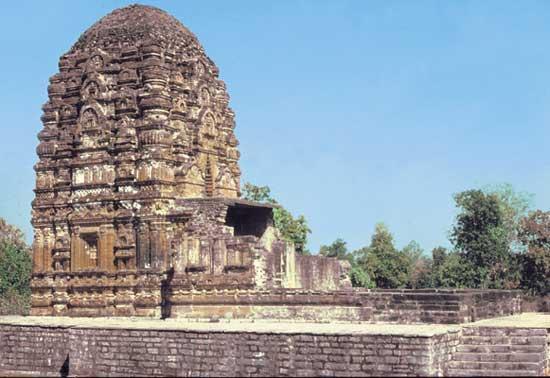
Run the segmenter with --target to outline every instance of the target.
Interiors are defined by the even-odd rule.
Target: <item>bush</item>
[[[21,232],[0,218],[0,314],[4,315],[9,314],[27,314],[29,310],[31,293],[30,288],[30,278],[32,267],[32,261],[29,249],[24,242]]]

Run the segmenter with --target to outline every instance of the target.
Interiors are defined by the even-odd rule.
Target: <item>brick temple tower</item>
[[[264,267],[268,273],[261,273],[257,258],[265,259],[274,249],[284,254],[288,249],[284,241],[259,242],[271,225],[271,207],[239,200],[240,169],[233,111],[228,106],[229,98],[224,83],[218,79],[218,69],[206,55],[196,37],[177,20],[161,10],[147,6],[134,5],[111,12],[88,29],[59,61],[59,72],[50,78],[48,102],[43,106],[43,128],[39,135],[35,197],[32,216],[34,230],[33,257],[33,314],[119,315],[157,315],[164,300],[161,290],[167,279],[194,290],[200,283],[223,287],[300,286],[294,279],[281,278],[290,274],[283,265]]]

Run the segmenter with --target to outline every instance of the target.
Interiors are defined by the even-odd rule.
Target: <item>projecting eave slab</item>
[[[180,199],[176,200],[176,204],[181,205],[185,204],[187,201],[200,202],[204,201],[205,203],[212,202],[218,202],[223,203],[229,206],[250,207],[265,208],[272,209],[281,207],[280,205],[271,203],[258,202],[235,198],[217,197],[210,197],[206,198],[190,198]]]

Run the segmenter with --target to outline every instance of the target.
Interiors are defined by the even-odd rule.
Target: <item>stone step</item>
[[[509,376],[513,377],[518,376],[536,376],[540,375],[535,371],[521,370],[493,370],[467,369],[448,369],[445,374],[445,376],[454,377],[470,377],[493,376],[501,377],[505,376]]]
[[[514,352],[521,353],[544,353],[544,345],[512,345],[508,344],[504,345],[500,344],[495,344],[493,345],[461,345],[457,346],[456,353],[477,353],[479,354],[484,353],[490,354],[491,353],[510,353]]]
[[[497,353],[473,353],[457,352],[452,355],[452,361],[469,361],[492,362],[532,362],[539,363],[543,361],[545,357],[543,353]]]
[[[531,337],[523,336],[461,336],[461,344],[468,345],[492,345],[497,344],[504,345],[508,344],[513,345],[544,345],[546,342],[546,336],[529,336]]]
[[[516,328],[507,328],[485,327],[464,327],[461,333],[465,336],[514,336],[518,337],[525,336],[525,337],[540,336],[545,337],[547,334],[547,330],[542,328],[538,329]]]
[[[527,362],[491,362],[469,361],[449,361],[448,365],[447,365],[449,369],[469,370],[499,371],[522,370],[531,371],[536,373],[541,372],[541,367],[543,363],[541,359],[541,363]]]

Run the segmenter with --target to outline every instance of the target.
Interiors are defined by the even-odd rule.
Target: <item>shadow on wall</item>
[[[174,275],[174,270],[172,267],[167,273],[167,278],[162,281],[161,288],[161,318],[164,319],[169,318],[171,314],[171,303],[168,299],[168,297],[170,290],[171,283],[173,279]]]
[[[59,371],[61,377],[64,378],[68,377],[69,373],[70,360],[69,355],[68,353],[67,356],[62,366]]]

